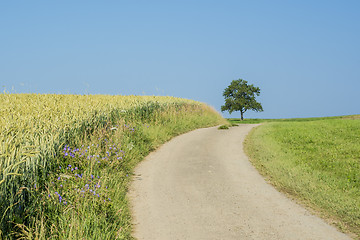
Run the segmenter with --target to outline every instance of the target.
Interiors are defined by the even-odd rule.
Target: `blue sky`
[[[246,112],[244,118],[278,118],[327,116],[359,114],[360,78],[360,0],[315,0],[292,1],[288,0],[208,1],[140,1],[94,1],[88,0],[68,1],[0,1],[0,87],[10,92],[17,92],[77,94],[164,95],[187,98],[205,102],[219,110],[224,101],[222,93],[232,80],[241,78],[261,88],[261,94],[258,100],[263,104],[264,113]],[[230,117],[239,117],[240,113],[234,113]],[[231,115],[224,113],[225,118]]]

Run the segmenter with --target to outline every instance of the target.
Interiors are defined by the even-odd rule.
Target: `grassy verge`
[[[13,96],[2,96],[8,105],[0,105],[7,108],[0,110],[14,114],[6,116],[0,126],[3,130],[0,135],[1,142],[0,165],[0,192],[2,196],[0,208],[0,239],[131,239],[131,221],[126,194],[133,168],[151,151],[174,136],[198,128],[223,124],[225,120],[209,106],[192,101],[170,98],[142,98],[138,97],[124,98],[108,96],[72,96],[17,95]],[[25,99],[34,101],[38,98],[36,111],[24,108],[23,114],[14,111],[15,107],[21,109],[19,103]],[[56,107],[69,103],[63,110]],[[16,116],[17,120],[9,123]],[[69,124],[61,125],[67,120]],[[26,152],[29,148],[33,152]],[[124,102],[119,104],[119,99]]]
[[[229,118],[228,121],[233,124],[256,124],[260,123],[279,122],[300,122],[317,121],[321,120],[338,119],[360,119],[360,115],[350,115],[348,116],[341,116],[327,117],[307,118],[298,118],[278,119],[246,119],[242,120],[238,118]]]
[[[261,125],[250,133],[245,142],[245,149],[251,160],[260,172],[265,176],[279,189],[298,199],[303,203],[313,209],[323,217],[336,225],[344,231],[354,233],[360,239],[360,129],[360,122],[357,117],[348,117],[309,120],[303,121],[278,121]]]

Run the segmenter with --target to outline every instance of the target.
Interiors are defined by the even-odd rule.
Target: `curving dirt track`
[[[264,239],[327,239],[351,239],[346,235],[339,232],[334,228],[284,196],[267,183],[250,163],[243,151],[242,143],[246,135],[255,125],[243,125],[227,130],[219,130],[215,128],[199,129],[177,137],[165,144],[155,152],[151,153],[136,169],[134,180],[129,193],[133,216],[134,231],[133,236],[138,239],[155,240],[178,240],[192,239],[196,240]]]

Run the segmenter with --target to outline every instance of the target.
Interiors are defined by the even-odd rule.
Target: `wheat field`
[[[210,114],[212,119],[203,125],[214,125],[223,121],[222,117],[215,111],[204,104],[190,100],[172,97],[134,96],[86,95],[29,94],[0,94],[0,224],[0,237],[12,239],[11,238],[21,235],[15,235],[14,226],[18,227],[19,231],[25,233],[26,239],[39,239],[48,235],[49,229],[37,230],[31,230],[31,216],[44,210],[39,210],[39,206],[33,206],[37,199],[43,199],[38,193],[48,189],[48,178],[54,173],[54,169],[58,168],[62,161],[59,155],[63,150],[65,145],[77,145],[88,139],[101,129],[106,129],[123,124],[143,125],[148,122],[152,124],[152,128],[147,127],[144,131],[149,132],[147,141],[157,142],[162,126],[173,125],[172,129],[181,129],[185,131],[202,126],[192,126],[192,122],[196,122],[194,116],[203,120]],[[142,143],[135,147],[142,148]],[[187,122],[179,120],[188,118]],[[30,234],[35,232],[37,237]]]

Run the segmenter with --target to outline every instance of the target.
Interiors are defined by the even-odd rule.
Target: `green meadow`
[[[360,115],[339,117],[321,118],[291,119],[250,119],[242,122],[236,119],[230,119],[230,123],[263,123],[255,129],[247,136],[245,143],[245,149],[252,162],[262,175],[277,188],[290,196],[345,232],[352,233],[354,237],[360,238]]]

